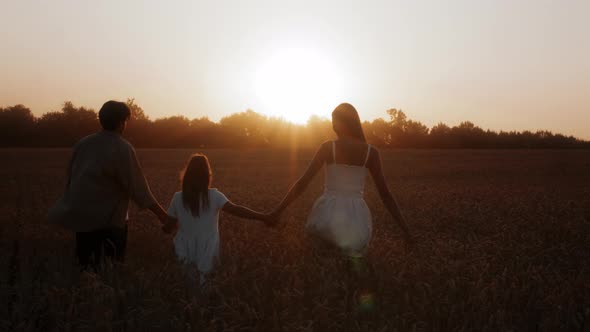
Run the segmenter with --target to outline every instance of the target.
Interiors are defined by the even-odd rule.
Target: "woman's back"
[[[331,158],[327,158],[327,164],[342,164],[352,166],[366,167],[366,163],[368,159],[369,144],[358,140],[346,139],[339,139],[332,142],[332,153]]]
[[[389,211],[397,220],[407,234],[409,234],[397,205],[388,187],[384,177],[379,152],[366,143],[366,139],[358,113],[350,103],[340,103],[332,113],[332,127],[339,140],[322,144],[316,153],[305,172],[291,188],[272,215],[277,215],[282,211],[298,196],[302,193],[320,169],[326,164],[325,193],[317,199],[308,218],[307,230],[336,245],[350,255],[362,255],[370,241],[372,225],[371,215],[363,196],[367,173],[370,172],[375,183],[378,193]]]
[[[355,195],[362,196],[365,184],[365,180],[367,175],[367,170],[366,166],[370,153],[371,148],[370,145],[362,143],[342,141],[332,141],[332,158],[328,160],[326,168],[325,189],[326,193],[338,194]]]
[[[363,193],[367,171],[366,164],[371,149],[370,145],[339,140],[332,142],[332,158],[327,158],[325,192],[315,203],[308,219],[307,228],[310,232],[339,247],[348,255],[359,256],[363,255],[371,237],[372,229],[371,214],[363,198]],[[341,158],[339,151],[343,152]]]

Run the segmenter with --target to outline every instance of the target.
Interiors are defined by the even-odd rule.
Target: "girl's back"
[[[167,223],[162,228],[164,232],[171,233],[178,224],[178,230],[174,239],[174,246],[178,258],[189,265],[196,266],[200,274],[200,281],[202,285],[205,280],[204,275],[212,270],[215,262],[219,256],[219,233],[218,229],[219,215],[221,210],[239,217],[269,221],[269,216],[230,202],[221,192],[214,188],[210,188],[212,174],[208,158],[201,154],[194,154],[190,158],[182,174],[182,191],[175,193],[167,213],[177,219]]]
[[[178,233],[186,234],[190,234],[195,231],[217,230],[219,214],[220,210],[228,200],[224,195],[215,188],[208,189],[209,201],[209,206],[201,209],[199,216],[195,216],[183,203],[182,191],[176,192],[172,200],[168,213],[178,218],[179,224],[179,228]]]
[[[169,208],[168,214],[177,218],[179,223],[179,228],[174,239],[175,250],[178,257],[184,262],[189,263],[196,264],[199,270],[206,273],[213,269],[214,260],[219,256],[219,237],[218,226],[219,212],[228,201],[227,197],[214,188],[208,189],[209,201],[209,206],[200,209],[199,216],[195,216],[183,203],[182,192],[175,193]]]

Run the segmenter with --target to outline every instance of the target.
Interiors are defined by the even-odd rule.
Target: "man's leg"
[[[125,257],[127,241],[128,231],[127,224],[123,227],[115,227],[105,230],[106,236],[103,244],[104,248],[104,254],[105,258],[111,259],[117,262],[123,262]]]
[[[102,238],[103,236],[100,231],[93,231],[89,232],[76,232],[76,252],[78,257],[79,263],[84,270],[90,267],[95,268],[102,258],[101,251]]]

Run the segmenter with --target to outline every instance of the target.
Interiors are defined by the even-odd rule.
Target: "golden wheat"
[[[106,268],[98,274],[79,273],[75,264],[72,235],[48,225],[43,218],[49,206],[59,197],[64,184],[64,172],[69,154],[68,150],[1,150],[3,183],[0,231],[1,269],[0,330],[57,330],[172,330],[195,331],[217,330],[236,331],[256,330],[289,331],[457,331],[590,330],[590,154],[586,151],[394,151],[383,153],[387,178],[419,243],[414,251],[406,252],[399,232],[384,209],[370,180],[366,196],[374,217],[374,237],[366,260],[349,262],[334,253],[318,251],[306,237],[303,226],[311,205],[322,189],[323,176],[318,176],[304,195],[284,215],[279,226],[270,230],[259,223],[226,216],[221,217],[222,263],[212,279],[211,293],[201,294],[188,284],[173,254],[170,238],[161,234],[155,219],[146,212],[133,211],[127,260],[123,266]],[[294,179],[303,171],[312,151],[254,151],[212,150],[204,152],[210,156],[214,172],[214,185],[235,202],[268,211],[274,207]],[[139,155],[155,195],[166,205],[178,186],[178,172],[193,150],[140,150]]]

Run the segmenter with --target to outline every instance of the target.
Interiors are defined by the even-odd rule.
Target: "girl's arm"
[[[273,216],[277,216],[293,201],[304,191],[313,178],[325,163],[331,150],[331,142],[324,142],[316,152],[314,157],[304,174],[294,183],[279,205],[272,214]]]
[[[229,201],[223,205],[222,211],[226,212],[238,217],[250,219],[257,219],[265,222],[269,220],[269,216],[266,214],[260,213],[244,206],[239,205],[235,204]]]
[[[371,150],[371,155],[368,163],[369,169],[380,196],[385,206],[402,230],[406,238],[409,243],[413,242],[413,239],[410,233],[405,220],[394,197],[388,187],[383,173],[380,155],[377,149],[373,148]]]

